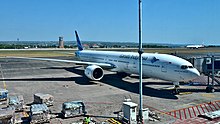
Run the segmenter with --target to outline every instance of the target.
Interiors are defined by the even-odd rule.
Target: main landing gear
[[[214,87],[212,86],[207,86],[206,88],[206,92],[209,93],[214,93],[215,91]]]

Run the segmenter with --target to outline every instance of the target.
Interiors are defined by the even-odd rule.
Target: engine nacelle
[[[94,80],[101,80],[103,78],[104,74],[103,70],[100,66],[94,65],[89,65],[91,66],[87,66],[84,72],[84,73],[89,79]]]

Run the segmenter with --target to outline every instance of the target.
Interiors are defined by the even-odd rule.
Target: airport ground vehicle
[[[0,89],[0,100],[6,100],[8,97],[8,90],[4,89]]]
[[[18,95],[20,96],[9,96],[7,101],[8,105],[8,107],[9,107],[16,111],[22,111],[24,107],[24,100],[22,95]]]
[[[2,110],[4,109],[0,110],[0,124],[13,124],[14,122],[14,118],[13,120],[14,116],[14,110]]]
[[[85,111],[85,106],[83,102],[81,101],[73,101],[69,102],[65,102],[62,104],[62,108],[61,112],[64,118],[76,116],[80,115],[84,115],[88,112]]]
[[[37,93],[35,94],[34,95],[34,103],[37,104],[43,104],[44,103],[48,106],[52,106],[53,104],[53,96],[49,94]]]
[[[30,111],[30,119],[31,121],[29,122],[34,124],[37,123],[43,123],[50,122],[51,114],[50,116],[50,111],[46,104],[33,104],[32,106],[31,104]]]

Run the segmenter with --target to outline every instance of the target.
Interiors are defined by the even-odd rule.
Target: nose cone
[[[200,72],[196,69],[195,68],[191,70],[191,77],[194,78],[199,77],[200,76]]]

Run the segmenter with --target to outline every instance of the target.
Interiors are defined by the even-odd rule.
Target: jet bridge
[[[208,57],[192,58],[191,57],[190,61],[194,66],[196,68],[201,72],[199,73],[202,73],[207,76],[208,76],[208,80],[207,89],[206,87],[207,92],[213,92],[215,91],[214,87],[214,83],[216,83],[220,85],[220,81],[216,79],[216,77],[220,77],[220,57],[218,56],[219,57],[213,56],[208,56]],[[210,83],[210,78],[212,79]]]
[[[213,56],[209,57],[205,57],[204,59],[203,66],[203,70],[204,74],[208,76],[208,82],[207,89],[206,87],[207,92],[213,92],[215,91],[214,86],[214,82],[218,83],[220,86],[220,82],[214,77],[218,76],[218,75],[220,72],[220,57],[216,57]],[[211,81],[211,85],[210,82],[210,76],[212,80]]]
[[[218,74],[220,71],[220,57],[216,57],[212,56],[210,57],[205,57],[204,59],[203,66],[203,70],[204,74],[208,75],[208,74],[212,73],[213,69],[214,66],[214,76],[218,76],[215,74]]]

